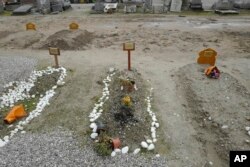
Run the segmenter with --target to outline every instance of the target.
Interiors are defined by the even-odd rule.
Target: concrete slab
[[[33,7],[33,5],[27,4],[28,5],[23,5],[14,10],[13,13],[15,15],[24,15],[29,13]]]

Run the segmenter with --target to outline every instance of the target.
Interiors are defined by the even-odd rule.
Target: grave
[[[0,1],[0,14],[3,13],[4,8],[2,3]]]
[[[215,2],[214,9],[219,10],[232,10],[233,9],[233,5],[232,1],[226,0],[218,0],[218,1],[216,4]]]
[[[180,12],[181,10],[182,4],[182,0],[172,0],[170,8],[170,11],[175,12]]]
[[[33,8],[33,5],[29,4],[25,5],[23,5],[19,7],[13,11],[13,15],[24,15],[30,13],[32,8]]]

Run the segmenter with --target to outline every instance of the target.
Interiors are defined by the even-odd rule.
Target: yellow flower
[[[131,103],[131,97],[130,96],[126,96],[122,98],[122,103],[127,106],[131,106],[132,101]]]

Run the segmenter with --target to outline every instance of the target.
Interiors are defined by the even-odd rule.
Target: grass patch
[[[4,9],[3,13],[0,13],[0,16],[11,16],[12,14],[12,12],[10,11],[5,11]]]
[[[112,151],[112,146],[110,141],[110,137],[108,136],[106,132],[101,132],[99,136],[99,141],[95,143],[94,144],[94,149],[97,153],[98,155],[103,156],[107,156],[111,155]]]
[[[34,97],[36,98],[27,99],[18,101],[18,102],[14,104],[16,105],[23,104],[25,109],[26,113],[30,113],[32,111],[36,108],[36,104],[38,103],[39,99],[38,97]],[[26,118],[21,118],[23,119],[20,119],[11,124],[12,125],[14,126],[9,126],[11,125],[7,124],[3,121],[0,122],[0,138],[2,138],[6,135],[8,135],[8,132],[14,129],[16,125],[17,125],[19,121],[24,119]],[[1,108],[0,115],[1,120],[5,120],[4,119],[7,115],[8,113],[11,109],[11,107],[6,107],[2,109]]]

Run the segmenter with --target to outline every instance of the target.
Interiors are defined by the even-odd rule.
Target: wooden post
[[[124,43],[123,45],[123,49],[124,51],[128,51],[128,70],[131,71],[131,51],[134,50],[135,50],[135,43],[130,43],[132,42],[128,43]]]
[[[131,63],[130,50],[128,50],[128,70],[131,71]]]
[[[55,63],[55,67],[58,68],[59,68],[58,56],[60,55],[60,49],[58,48],[54,48],[50,47],[49,50],[50,55],[54,55]]]
[[[55,67],[58,68],[59,68],[58,57],[58,55],[54,55],[55,61]]]

